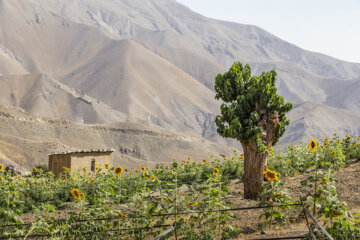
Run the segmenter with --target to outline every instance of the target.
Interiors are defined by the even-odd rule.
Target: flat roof
[[[113,152],[116,150],[114,149],[93,149],[87,150],[81,149],[79,150],[70,151],[58,152],[53,152],[49,154],[48,155],[48,156],[55,155],[65,154],[80,153],[94,153],[109,152]]]

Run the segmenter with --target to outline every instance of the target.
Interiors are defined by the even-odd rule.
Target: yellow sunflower
[[[346,134],[346,136],[345,134],[346,139],[350,139],[350,136]]]
[[[119,175],[123,172],[123,168],[120,166],[116,166],[118,167],[115,167],[114,171],[115,175]]]
[[[192,207],[192,206],[196,206],[200,203],[196,202],[192,204],[188,204],[187,206]]]
[[[354,141],[352,145],[354,146],[352,147],[355,147],[357,146],[357,143],[355,142]]]
[[[21,177],[20,173],[19,175],[18,173],[17,178],[20,179]]]
[[[277,198],[283,198],[284,196],[284,194],[280,193],[275,193],[273,196]]]
[[[334,149],[331,153],[332,155],[336,155],[336,151]]]
[[[150,178],[150,179],[155,180],[157,179],[156,176],[152,175]]]
[[[226,158],[226,155],[224,154],[220,155],[224,158]]]
[[[358,136],[358,140],[360,141],[360,136]]]
[[[274,152],[274,148],[272,147],[271,146],[269,152],[270,154]]]
[[[85,200],[85,197],[83,193],[81,191],[80,193],[80,200]]]
[[[273,181],[277,181],[278,179],[277,174],[279,174],[275,171],[272,171],[268,169],[267,170],[263,172],[264,176],[267,180],[271,182]]]
[[[124,172],[128,172],[128,169],[127,168],[123,169],[126,171]]]
[[[81,198],[81,194],[79,190],[75,188],[74,187],[71,191],[71,193],[76,200],[80,200]]]
[[[186,160],[182,160],[182,161],[185,165],[186,161]]]
[[[85,166],[83,169],[83,172],[86,172],[87,170]]]
[[[173,158],[173,162],[177,162],[177,159],[175,158]]]
[[[35,166],[33,169],[33,172],[38,172],[38,170]]]
[[[141,168],[141,165],[139,164],[136,166],[139,168]]]
[[[108,163],[104,163],[106,164],[104,165],[107,170],[109,168],[109,164]]]
[[[123,219],[126,218],[126,214],[119,212],[118,217],[119,218]]]
[[[294,147],[290,147],[290,151],[294,151],[295,150]]]
[[[310,139],[310,144],[309,142],[308,148],[309,148],[311,152],[315,152],[318,145],[318,144],[315,139]]]
[[[203,163],[207,163],[206,159],[204,158],[202,158]]]
[[[187,157],[188,161],[191,161],[191,157],[189,156]]]
[[[3,168],[3,164],[0,164],[0,173],[2,171],[4,167]]]
[[[326,142],[329,142],[329,138],[324,138],[325,143]]]
[[[215,175],[217,177],[219,174],[219,169],[218,168],[214,168],[213,171],[213,175]]]
[[[141,170],[144,171],[147,169],[143,166],[142,168],[141,166]]]

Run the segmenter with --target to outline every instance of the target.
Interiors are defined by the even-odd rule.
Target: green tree
[[[261,192],[264,177],[263,172],[266,168],[268,157],[268,151],[270,147],[276,144],[285,131],[285,127],[290,123],[285,114],[292,109],[292,103],[284,103],[283,97],[278,95],[275,83],[277,74],[274,70],[268,72],[264,72],[259,76],[251,76],[251,69],[249,65],[243,66],[241,62],[235,62],[228,71],[223,74],[218,74],[215,79],[215,83],[216,99],[221,99],[225,102],[221,105],[221,114],[216,117],[217,132],[224,137],[237,139],[241,144],[243,148],[245,157],[244,164],[244,173],[243,177],[245,198],[250,199],[256,199],[259,192]]]

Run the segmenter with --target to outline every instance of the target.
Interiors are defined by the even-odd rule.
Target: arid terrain
[[[250,64],[255,75],[275,68],[278,74],[278,92],[295,105],[289,116],[291,123],[279,144],[296,143],[315,137],[323,138],[335,132],[357,136],[360,132],[360,104],[359,100],[360,64],[341,61],[325,55],[307,51],[287,42],[256,26],[221,21],[201,16],[173,0],[102,0],[50,0],[43,2],[32,0],[0,1],[0,102],[5,105],[15,107],[27,112],[34,121],[5,120],[2,124],[3,141],[0,145],[0,153],[3,158],[20,165],[45,163],[47,154],[54,150],[112,147],[117,150],[117,162],[130,162],[130,154],[121,155],[120,146],[126,140],[119,140],[113,130],[101,124],[119,127],[136,126],[136,131],[147,132],[148,128],[163,132],[165,136],[189,134],[197,141],[219,147],[217,154],[223,152],[221,145],[239,148],[240,144],[235,141],[221,138],[216,132],[214,120],[219,111],[220,101],[215,100],[214,79],[217,74],[225,72],[235,60]],[[166,147],[168,138],[159,138],[158,149],[169,153],[146,151],[151,144],[150,138],[138,138],[128,132],[127,136],[138,139],[124,148],[134,152],[136,159],[147,161],[169,161],[175,156],[181,158],[183,153],[199,156],[215,149],[188,144],[193,151]],[[19,153],[8,149],[20,149]],[[83,130],[67,131],[74,128]],[[51,119],[38,121],[34,119]]]

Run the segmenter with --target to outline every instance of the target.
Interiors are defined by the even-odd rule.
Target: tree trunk
[[[258,194],[262,191],[262,187],[264,176],[263,172],[265,169],[268,157],[268,152],[261,153],[258,148],[256,143],[251,141],[245,141],[241,143],[244,150],[244,158],[245,156],[244,165],[244,173],[243,177],[244,187],[244,199],[251,199],[255,200],[258,198]]]

